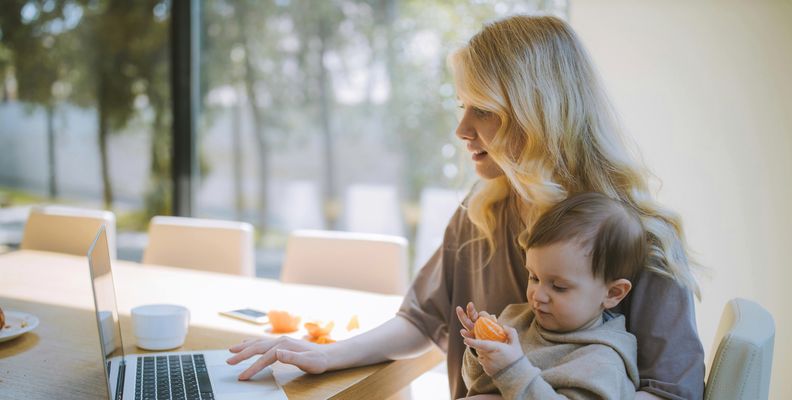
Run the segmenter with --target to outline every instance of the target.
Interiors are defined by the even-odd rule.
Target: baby
[[[473,303],[468,303],[466,310],[457,307],[457,314],[464,327],[461,333],[468,348],[465,353],[462,374],[470,396],[481,394],[498,394],[510,399],[600,398],[605,399],[628,399],[634,397],[639,380],[636,362],[637,354],[635,337],[626,331],[624,317],[607,311],[621,302],[632,288],[632,282],[644,265],[648,250],[647,238],[639,217],[628,207],[601,194],[587,193],[571,197],[553,207],[537,221],[526,240],[521,240],[526,251],[526,267],[528,271],[527,303],[508,305],[497,320],[503,326],[504,342],[476,339],[472,331],[477,319],[490,317],[485,311],[477,312]]]

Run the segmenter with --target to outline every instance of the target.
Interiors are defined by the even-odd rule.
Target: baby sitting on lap
[[[498,394],[511,399],[595,398],[624,399],[633,398],[639,382],[635,336],[626,331],[624,317],[607,311],[621,302],[632,288],[632,281],[644,265],[648,250],[646,234],[639,218],[628,206],[597,193],[587,193],[571,197],[553,207],[538,220],[522,244],[526,251],[526,267],[529,273],[526,303],[508,305],[497,320],[503,327],[503,342],[474,337],[474,325],[478,319],[491,317],[485,312],[477,312],[472,302],[465,309],[457,307],[457,314],[464,327],[461,333],[468,348],[465,353],[462,374],[470,396],[481,394]],[[488,323],[491,329],[498,330],[500,326]]]

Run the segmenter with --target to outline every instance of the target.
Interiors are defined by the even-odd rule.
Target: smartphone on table
[[[268,322],[267,313],[263,311],[250,308],[244,308],[228,311],[223,311],[219,313],[222,315],[242,320],[256,324],[265,324]]]

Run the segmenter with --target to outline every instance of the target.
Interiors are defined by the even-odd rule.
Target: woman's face
[[[475,164],[476,173],[483,179],[493,179],[502,175],[503,171],[501,169],[487,152],[488,147],[499,128],[501,123],[500,119],[496,114],[479,109],[475,107],[461,104],[462,114],[456,132],[457,137],[466,142],[467,150],[471,153],[472,159]]]

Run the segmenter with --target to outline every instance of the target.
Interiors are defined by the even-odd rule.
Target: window
[[[83,207],[112,209],[117,215],[119,232],[144,231],[150,215],[170,213],[170,144],[171,110],[169,55],[169,6],[167,1],[7,1],[0,16],[0,121],[0,209],[0,241],[18,245],[28,203],[59,203]],[[140,244],[131,235],[119,236],[119,257],[139,258]]]
[[[194,216],[249,221],[258,228],[257,274],[277,278],[288,232],[303,228],[352,230],[401,235],[409,238],[416,266],[431,255],[453,210],[475,178],[455,132],[457,103],[445,59],[451,49],[462,44],[487,21],[514,13],[550,12],[565,15],[566,1],[483,0],[468,2],[393,0],[265,0],[255,1],[207,0],[201,3],[200,78],[200,113],[198,121],[198,180],[195,193]],[[170,1],[20,0],[7,2],[0,18],[0,120],[0,242],[19,243],[25,203],[54,202],[112,209],[118,215],[119,257],[139,261],[144,241],[142,234],[151,216],[172,212],[171,150],[172,136],[172,103],[170,79]]]
[[[414,246],[416,264],[421,264],[433,252],[446,223],[469,186],[473,174],[467,159],[460,161],[461,143],[454,135],[457,102],[446,62],[446,54],[479,30],[483,22],[513,13],[547,11],[565,14],[564,2],[488,1],[473,2],[372,0],[293,1],[285,0],[248,2],[214,0],[204,3],[202,56],[204,109],[200,139],[202,176],[197,195],[197,212],[204,216],[248,220],[256,225],[261,236],[258,258],[259,275],[277,277],[283,246],[290,230],[306,228],[364,231],[406,236]],[[421,210],[421,204],[435,204],[436,211]],[[428,233],[421,223],[434,224]]]

